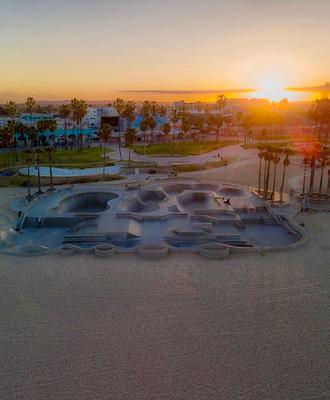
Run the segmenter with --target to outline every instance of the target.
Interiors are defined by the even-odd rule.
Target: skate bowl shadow
[[[158,203],[148,204],[142,201],[136,196],[128,198],[127,198],[122,201],[119,206],[119,208],[123,211],[134,213],[142,213],[154,211],[159,209],[159,207]]]
[[[178,203],[182,208],[186,210],[207,209],[218,209],[222,206],[216,201],[216,194],[212,192],[185,192],[177,196]]]
[[[166,192],[170,194],[176,194],[181,193],[187,190],[192,190],[194,189],[194,185],[193,184],[185,183],[170,183],[163,186],[163,187],[165,191]]]
[[[221,189],[220,188],[219,194],[226,197],[226,196],[231,197],[247,197],[250,195],[249,191],[241,188],[231,187],[225,187]]]
[[[60,201],[58,211],[64,213],[98,213],[106,210],[110,207],[108,203],[112,200],[119,197],[116,193],[96,192],[87,192],[85,193],[80,193],[67,197]]]
[[[158,210],[160,207],[160,203],[167,200],[167,196],[163,191],[159,190],[142,190],[144,191],[139,191],[136,195],[123,199],[119,206],[121,210],[134,213],[142,213],[154,211]]]

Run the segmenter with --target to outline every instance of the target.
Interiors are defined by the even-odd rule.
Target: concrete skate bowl
[[[64,198],[59,204],[58,211],[65,213],[97,213],[102,212],[106,210],[110,207],[108,203],[113,200],[119,197],[117,194],[104,192],[87,192],[85,193],[80,193]]]
[[[166,194],[163,191],[159,190],[143,190],[138,193],[138,197],[144,204],[149,205],[157,205],[161,202],[166,200],[167,198]]]
[[[242,188],[236,187],[224,187],[219,190],[219,194],[222,196],[231,198],[238,197],[246,197],[250,196],[250,194],[248,190]]]
[[[178,203],[180,207],[186,211],[203,210],[211,210],[218,209],[222,206],[216,201],[216,194],[212,192],[196,192],[193,191],[189,192],[185,192],[177,196]]]
[[[159,209],[159,204],[156,202],[150,202],[149,204],[142,201],[141,200],[141,199],[136,196],[128,198],[127,198],[123,200],[122,201],[119,205],[119,209],[120,209],[127,212],[134,213],[144,213],[154,211],[158,209]]]
[[[196,183],[195,186],[195,190],[204,191],[209,191],[218,192],[219,188],[219,185],[210,183]]]
[[[164,191],[170,194],[178,194],[183,192],[186,190],[192,190],[194,189],[194,185],[193,184],[183,183],[170,183],[163,186]]]

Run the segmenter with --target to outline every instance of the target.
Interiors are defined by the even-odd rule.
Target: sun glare
[[[265,98],[271,101],[279,101],[283,99],[284,98],[288,97],[288,93],[285,89],[285,84],[282,82],[278,80],[265,80],[261,82],[259,86],[258,97]]]

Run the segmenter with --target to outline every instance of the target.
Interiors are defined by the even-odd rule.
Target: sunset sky
[[[252,96],[267,96],[276,100],[282,95],[294,99],[306,99],[311,95],[303,92],[281,93],[283,86],[318,86],[330,80],[330,53],[329,48],[330,26],[330,0],[115,0],[0,0],[0,93],[12,93],[18,96],[32,95],[40,99],[62,99],[76,96],[92,100],[111,99],[118,96],[134,99],[151,98],[159,100],[210,100],[216,96],[211,93],[194,93],[195,90],[262,89]]]

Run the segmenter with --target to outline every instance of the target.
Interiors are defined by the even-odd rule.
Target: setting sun
[[[285,87],[286,86],[282,81],[274,79],[268,79],[270,80],[265,80],[261,82],[258,86],[258,91],[256,97],[265,98],[271,101],[279,101],[285,98],[291,97],[290,98],[291,100],[293,95],[294,97],[294,93],[291,93],[286,90]]]

